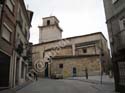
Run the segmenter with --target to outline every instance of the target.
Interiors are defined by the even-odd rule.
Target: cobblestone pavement
[[[110,85],[106,84],[106,85],[104,84],[100,85],[102,84],[98,84],[90,83],[86,82],[77,80],[62,80],[64,79],[60,80],[44,79],[40,79],[37,81],[32,83],[26,87],[16,92],[17,93],[115,93],[114,90],[114,85],[112,84],[108,84]]]

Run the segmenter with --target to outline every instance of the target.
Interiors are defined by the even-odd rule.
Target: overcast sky
[[[60,22],[60,26],[63,30],[63,38],[68,37],[82,35],[97,32],[101,31],[105,36],[108,40],[108,37],[107,28],[105,22],[105,17],[103,4],[103,0],[24,0],[28,9],[33,11],[34,13],[33,19],[32,22],[32,27],[30,31],[31,34],[30,41],[34,43],[34,44],[38,43],[39,37],[39,31],[38,26],[42,25],[42,18],[45,17],[52,16],[56,16],[59,20]]]

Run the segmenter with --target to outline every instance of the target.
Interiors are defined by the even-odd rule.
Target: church
[[[101,72],[105,73],[108,70],[107,67],[109,63],[110,57],[107,41],[104,35],[100,32],[93,33],[79,36],[70,37],[66,38],[62,38],[62,34],[63,30],[60,28],[59,24],[59,20],[54,16],[49,16],[51,17],[47,17],[43,18],[43,25],[41,26],[39,26],[39,43],[32,46],[32,54],[33,68],[38,72],[40,77],[45,77],[52,78],[53,76],[62,78],[73,77],[80,77],[85,76],[87,70],[88,75],[100,75]]]

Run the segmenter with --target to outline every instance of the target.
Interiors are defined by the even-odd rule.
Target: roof
[[[43,19],[51,18],[54,17],[59,23],[59,21],[56,16],[51,16],[42,18]]]
[[[44,42],[37,44],[33,45],[33,47],[36,46],[43,45],[44,44],[57,42],[61,40],[64,40],[76,38],[89,36],[94,35],[101,34],[104,38],[106,40],[107,42],[107,40],[103,34],[101,33],[103,32],[97,32],[95,33],[94,33],[83,35],[71,37],[61,39],[57,40],[50,41],[46,42]]]

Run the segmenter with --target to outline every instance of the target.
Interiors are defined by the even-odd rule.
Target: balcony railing
[[[125,29],[121,31],[120,31],[117,35],[116,37],[118,41],[117,48],[118,51],[121,50],[125,49]]]

